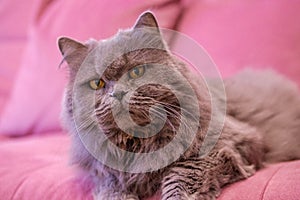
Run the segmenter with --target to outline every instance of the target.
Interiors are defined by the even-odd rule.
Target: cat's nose
[[[123,91],[114,91],[110,93],[110,96],[115,98],[119,100],[120,102],[124,96],[127,92]]]

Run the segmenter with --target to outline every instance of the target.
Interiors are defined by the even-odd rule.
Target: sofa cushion
[[[17,0],[2,0],[0,3],[0,22],[1,26],[0,33],[0,58],[1,56],[0,65],[0,114],[2,111],[7,101],[8,100],[14,84],[14,78],[15,78],[19,68],[23,52],[26,45],[27,39],[27,28],[33,13],[34,7],[32,2],[36,0],[30,0],[26,3],[21,3]]]
[[[287,0],[275,0],[271,1],[265,0],[253,0],[249,1],[237,0],[231,0],[227,1],[195,1],[194,5],[187,10],[179,30],[195,40],[207,50],[218,67],[223,76],[229,76],[241,70],[242,68],[249,67],[257,69],[271,68],[285,75],[300,85],[300,25],[299,21],[300,17],[300,2],[297,0],[285,1]]]

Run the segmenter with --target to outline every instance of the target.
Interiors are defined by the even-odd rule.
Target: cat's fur
[[[194,75],[187,66],[170,53],[161,38],[156,20],[149,11],[140,16],[134,28],[120,32],[112,38],[99,42],[91,40],[84,44],[65,38],[59,39],[59,47],[64,57],[69,66],[70,74],[69,82],[66,88],[62,117],[66,129],[72,133],[73,147],[72,157],[75,164],[85,171],[95,184],[95,199],[139,199],[153,195],[156,191],[161,190],[162,200],[181,199],[215,199],[218,195],[222,186],[251,176],[258,169],[262,167],[264,162],[276,162],[300,158],[300,96],[296,86],[284,78],[271,71],[262,72],[248,71],[243,72],[234,77],[224,81],[227,97],[219,96],[219,102],[227,102],[227,113],[221,135],[213,149],[204,157],[199,157],[199,151],[204,139],[212,114],[210,96],[203,79]],[[149,84],[139,88],[129,100],[132,120],[140,125],[146,125],[150,122],[149,107],[157,101],[170,105],[170,112],[167,116],[169,120],[159,133],[151,137],[145,138],[129,137],[128,134],[118,128],[111,110],[110,103],[118,108],[120,101],[110,94],[116,90],[122,90],[114,83],[135,66],[147,63],[156,63],[168,66],[187,78],[197,98],[196,104],[189,100],[190,91],[185,85],[177,82],[174,87],[183,91],[181,96],[187,103],[184,108],[189,112],[199,105],[200,113],[198,120],[199,124],[196,136],[192,143],[176,161],[160,169],[143,173],[132,173],[125,167],[130,165],[130,160],[123,160],[118,165],[124,165],[124,171],[117,170],[107,166],[95,158],[85,147],[86,143],[102,156],[103,161],[124,156],[114,151],[107,142],[109,140],[120,148],[135,153],[147,153],[163,147],[174,138],[174,126],[177,131],[179,125],[178,116],[182,113],[178,110],[179,102],[169,89],[158,84]],[[102,77],[107,83],[107,87],[102,90],[92,91],[86,83],[103,73]],[[165,162],[169,157],[157,157],[140,164],[141,169],[147,165],[151,166],[151,162]],[[147,43],[154,47],[130,51],[130,44],[138,45]],[[172,76],[166,77],[160,76],[161,71],[152,71],[161,80],[172,84]],[[152,27],[156,33],[149,34],[141,32],[137,29]],[[174,148],[174,155],[169,152],[170,157],[174,156],[177,150],[185,149],[180,143],[175,143]],[[108,62],[112,54],[120,54],[112,63]],[[83,62],[89,54],[95,54],[89,62]],[[107,137],[106,142],[97,143],[103,136]],[[220,94],[217,86],[212,92],[216,95]],[[125,115],[120,114],[119,118],[124,121],[125,127],[127,119],[122,119]],[[84,63],[84,73],[78,72]],[[89,98],[93,98],[95,104],[91,105]],[[146,66],[146,70],[151,71],[151,66]],[[78,80],[80,89],[76,89]],[[93,117],[90,110],[95,111]],[[121,55],[125,50],[127,55]],[[193,120],[193,115],[187,119]]]

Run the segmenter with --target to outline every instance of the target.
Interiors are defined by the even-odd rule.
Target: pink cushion
[[[91,184],[76,176],[76,171],[73,167],[68,165],[69,136],[55,132],[51,132],[48,136],[32,137],[28,137],[21,139],[4,139],[0,140],[0,195],[1,199],[21,199],[42,200],[51,199],[55,200],[92,199],[91,194]],[[284,199],[289,200],[298,200],[300,195],[300,161],[281,163],[272,165],[258,172],[253,176],[246,180],[236,183],[225,188],[218,200],[280,200]],[[156,196],[148,200],[159,200],[159,196]]]
[[[245,180],[238,182],[226,187],[217,200],[230,200],[228,199],[237,200],[294,200],[298,200],[300,196],[300,161],[291,161],[293,162],[288,162],[276,164],[271,165],[266,168],[259,171],[253,176]]]
[[[2,0],[0,3],[0,22],[1,26],[0,31],[0,91],[0,113],[1,113],[8,99],[14,83],[14,79],[17,72],[19,68],[22,53],[27,40],[27,29],[31,16],[31,12],[33,9],[33,5],[31,2],[35,0],[30,0],[26,3],[21,3],[16,0]]]
[[[231,75],[245,67],[260,68],[272,68],[286,75],[296,82],[300,85],[300,61],[299,57],[300,53],[300,25],[299,21],[300,17],[300,1],[296,0],[274,0],[270,1],[266,0],[253,0],[249,1],[237,0],[232,0],[228,1],[195,1],[194,5],[190,7],[182,21],[181,31],[194,39],[206,49],[219,68],[224,77]]]
[[[92,199],[90,194],[88,184],[84,185],[82,181],[74,176],[74,168],[68,166],[67,154],[69,146],[69,141],[67,137],[53,132],[53,136],[46,136],[42,138],[34,138],[16,139],[0,141],[1,145],[0,146],[0,178],[0,195],[1,199],[30,199],[34,200],[51,199],[73,200]]]

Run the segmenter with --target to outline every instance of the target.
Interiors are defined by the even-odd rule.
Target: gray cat
[[[202,77],[195,75],[187,65],[171,53],[161,36],[157,22],[151,12],[145,12],[140,16],[132,29],[120,31],[113,37],[102,41],[90,40],[83,44],[65,37],[59,38],[59,48],[69,67],[69,81],[65,91],[62,115],[64,126],[72,134],[72,162],[79,166],[94,183],[94,199],[142,199],[151,196],[160,190],[162,200],[199,199],[215,199],[220,193],[222,186],[244,179],[252,175],[266,163],[300,159],[300,96],[296,86],[284,78],[271,71],[259,72],[247,70],[223,82],[227,98],[222,93],[222,88],[214,85],[213,80],[209,87]],[[223,120],[210,123],[215,116],[222,116],[222,106],[225,102],[227,109]],[[204,142],[208,132],[212,133],[212,139],[205,146]],[[217,106],[213,106],[210,95],[216,95]],[[201,148],[212,147],[202,153]]]

